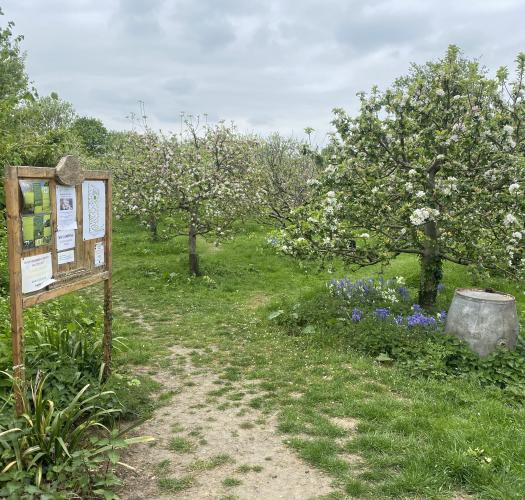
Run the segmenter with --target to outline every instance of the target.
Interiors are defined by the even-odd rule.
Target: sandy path
[[[284,438],[276,432],[275,418],[248,406],[250,399],[262,395],[255,384],[228,383],[209,370],[195,367],[191,360],[192,350],[174,346],[171,357],[172,367],[159,372],[153,377],[163,385],[163,391],[172,391],[173,394],[166,404],[157,410],[151,419],[138,428],[137,434],[154,436],[155,444],[138,445],[129,450],[123,460],[136,468],[136,472],[124,472],[124,485],[119,493],[123,499],[164,499],[168,498],[187,499],[308,499],[325,495],[333,491],[331,478],[300,460],[283,442]],[[171,441],[177,439],[176,447]]]

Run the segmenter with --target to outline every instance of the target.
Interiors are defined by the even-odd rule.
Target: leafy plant
[[[24,413],[20,418],[0,424],[0,447],[3,467],[0,474],[0,495],[9,496],[43,495],[58,491],[65,499],[71,495],[88,495],[111,496],[109,488],[119,483],[113,472],[113,466],[120,464],[118,451],[134,443],[151,441],[145,437],[122,439],[123,432],[109,429],[103,422],[112,416],[119,413],[118,409],[99,406],[98,402],[106,393],[86,397],[88,386],[83,387],[74,398],[62,409],[58,409],[53,401],[44,397],[44,389],[47,377],[38,373],[30,390],[30,397],[24,399]]]
[[[281,325],[292,335],[313,335],[318,331],[340,338],[351,349],[370,356],[381,364],[396,364],[412,376],[439,379],[455,377],[466,377],[474,379],[484,386],[494,386],[502,390],[499,395],[512,402],[525,402],[525,348],[521,342],[513,352],[502,348],[483,359],[470,350],[466,343],[453,336],[444,334],[444,311],[434,316],[424,313],[418,305],[410,305],[411,301],[403,301],[402,296],[410,296],[408,289],[399,288],[391,294],[387,285],[399,284],[399,277],[394,280],[376,281],[365,279],[352,283],[348,280],[332,280],[329,284],[329,294],[316,292],[301,301],[271,312],[268,319]]]

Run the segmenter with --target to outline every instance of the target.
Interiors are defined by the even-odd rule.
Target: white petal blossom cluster
[[[426,207],[422,207],[424,208],[419,208],[414,210],[410,217],[410,221],[413,225],[418,226],[430,221],[436,220],[439,215],[439,210],[432,208]]]
[[[512,194],[513,194],[520,191],[520,184],[516,183],[512,183],[509,187],[509,193]]]
[[[507,213],[503,221],[503,224],[508,227],[509,226],[514,225],[518,223],[518,219],[511,213]]]

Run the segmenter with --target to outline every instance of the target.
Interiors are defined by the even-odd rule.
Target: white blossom
[[[517,183],[514,183],[509,186],[509,193],[512,194],[518,191],[519,191],[520,187],[521,186]]]
[[[509,213],[505,216],[503,223],[505,226],[509,226],[518,222],[517,218],[516,218],[513,214]]]
[[[426,222],[431,221],[436,219],[439,214],[439,210],[427,207],[422,207],[424,208],[419,208],[414,210],[410,217],[411,224],[418,226]]]

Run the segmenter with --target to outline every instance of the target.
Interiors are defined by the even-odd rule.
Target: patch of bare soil
[[[333,491],[331,478],[300,460],[283,442],[283,438],[276,433],[275,418],[248,406],[249,400],[256,396],[257,388],[254,384],[229,384],[210,371],[194,367],[191,361],[192,350],[177,346],[172,348],[173,370],[167,369],[154,376],[163,386],[163,392],[159,397],[166,402],[151,419],[138,428],[137,434],[154,436],[155,444],[143,444],[131,448],[123,458],[124,462],[135,468],[136,472],[122,471],[124,485],[120,492],[122,499],[215,499],[226,498],[249,499],[307,499],[326,495]]]
[[[272,298],[271,296],[266,294],[263,292],[256,292],[245,301],[242,305],[243,308],[252,309],[257,309],[266,305],[269,304]]]

